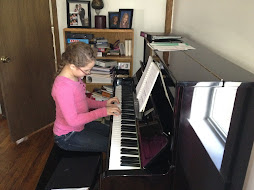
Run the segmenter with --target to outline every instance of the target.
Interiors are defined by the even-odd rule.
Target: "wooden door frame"
[[[57,9],[56,0],[51,0],[52,6],[52,10],[53,22],[54,32],[55,42],[55,46],[56,50],[55,48],[56,54],[57,64],[59,64],[61,60],[60,44],[59,35],[59,29],[58,24]]]
[[[171,32],[172,19],[173,13],[173,0],[167,0],[166,3],[166,11],[165,24],[165,28],[164,32],[167,34],[170,34]]]

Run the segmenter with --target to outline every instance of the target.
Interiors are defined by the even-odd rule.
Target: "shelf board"
[[[133,32],[133,29],[105,29],[89,28],[65,28],[64,31],[67,32],[83,32],[83,31],[95,33],[99,32],[108,33],[118,33],[121,32],[119,33],[123,32],[124,33],[129,32]]]
[[[95,58],[99,60],[104,59],[111,59],[124,61],[128,61],[132,60],[132,57],[130,56],[106,56],[104,57],[97,57]]]

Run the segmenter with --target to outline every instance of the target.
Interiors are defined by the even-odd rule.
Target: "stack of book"
[[[67,33],[66,38],[67,44],[75,42],[83,42],[89,44],[90,40],[95,36],[92,34],[88,34],[72,33]]]
[[[115,50],[116,49],[112,50],[112,49],[108,51],[107,54],[108,55],[109,55],[113,56],[111,55],[116,56],[120,55],[120,50],[119,49]]]
[[[97,39],[96,42],[96,47],[98,50],[98,52],[102,52],[102,53],[106,52],[106,49],[109,48],[109,44],[107,39]]]
[[[117,66],[118,64],[119,63],[115,60],[111,60],[107,59],[109,60],[96,60],[96,61],[95,65],[98,66],[108,68],[108,67]]]
[[[112,73],[115,68],[116,64],[117,66],[117,61],[110,60],[104,61],[106,60],[97,60],[95,65],[91,71],[91,74],[87,76],[86,77],[86,82],[89,83],[105,83],[112,84],[113,78]]]

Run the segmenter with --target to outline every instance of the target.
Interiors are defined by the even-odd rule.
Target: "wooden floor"
[[[35,189],[48,157],[52,147],[54,143],[52,131],[52,127],[49,127],[38,132],[28,138],[28,140],[23,142],[18,145],[11,141],[8,127],[6,119],[0,119],[0,190],[33,190]]]

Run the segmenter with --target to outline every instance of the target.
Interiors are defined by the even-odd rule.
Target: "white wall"
[[[254,9],[254,0],[248,0],[241,1],[237,0],[216,0],[212,1],[206,0],[194,0],[190,1],[182,0],[174,0],[174,8],[172,30],[175,33],[179,33],[196,41],[206,46],[213,51],[236,64],[254,73],[254,26],[253,22],[254,14],[253,7]],[[246,190],[254,190],[254,149],[253,149],[243,189]]]
[[[165,20],[166,4],[166,0],[156,0],[158,1],[150,0],[104,0],[104,7],[101,11],[100,15],[107,15],[107,28],[108,26],[108,11],[117,11],[120,9],[134,9],[132,28],[134,29],[134,66],[133,70],[135,72],[140,66],[138,61],[143,60],[143,39],[140,35],[140,31],[160,32],[164,32]],[[66,0],[57,0],[57,7],[58,17],[59,29],[61,52],[65,51],[64,50],[63,41],[63,28],[67,28],[66,9]],[[94,19],[95,11],[91,7],[92,19],[92,27],[94,27]]]
[[[237,0],[216,0],[212,1],[206,0],[194,0],[190,1],[178,0],[174,2],[173,32],[181,33],[200,43],[205,45],[216,53],[250,71],[254,73],[254,54],[253,56],[254,48],[254,26],[253,22],[254,14],[253,7],[254,9],[254,0],[248,0],[241,1]]]

